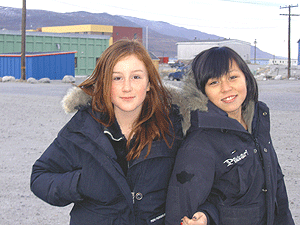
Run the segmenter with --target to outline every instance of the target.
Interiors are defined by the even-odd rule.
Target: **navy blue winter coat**
[[[93,225],[98,224],[113,225],[140,225],[147,224],[160,225],[164,224],[166,195],[169,178],[172,170],[179,142],[178,138],[170,150],[163,140],[154,141],[149,156],[145,159],[148,150],[148,146],[143,149],[139,158],[129,162],[127,176],[125,176],[122,169],[116,160],[116,154],[107,136],[104,132],[104,127],[91,116],[91,107],[82,107],[59,133],[57,137],[33,166],[31,178],[31,189],[38,197],[52,205],[64,206],[74,202],[74,206],[70,214],[70,225]],[[171,115],[177,138],[182,136],[180,116],[174,111]]]
[[[289,208],[287,194],[282,172],[270,137],[270,120],[268,107],[263,102],[251,103],[244,115],[250,132],[246,131],[239,122],[228,117],[226,113],[209,101],[207,105],[208,111],[195,110],[191,114],[191,125],[186,138],[182,146],[178,151],[174,168],[169,185],[166,210],[166,224],[180,224],[180,219],[185,216],[192,217],[195,212],[201,211],[208,215],[211,224],[250,225],[276,224],[285,225],[290,225],[294,224]]]

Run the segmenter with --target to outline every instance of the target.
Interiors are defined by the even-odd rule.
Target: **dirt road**
[[[0,224],[11,225],[19,224],[26,225],[56,225],[61,224],[65,225],[69,223],[69,212],[72,206],[68,206],[62,208],[51,206],[34,196],[30,190],[29,186],[31,167],[36,160],[53,140],[58,132],[71,117],[73,115],[66,115],[59,104],[63,96],[72,84],[64,84],[58,81],[54,81],[49,84],[5,83],[0,83],[0,177]],[[285,177],[292,213],[295,220],[296,224],[300,224],[300,145],[299,137],[300,133],[300,81],[275,80],[273,81],[263,81],[259,82],[260,94],[260,99],[267,103],[270,107],[272,124],[271,132],[274,145],[278,155]]]

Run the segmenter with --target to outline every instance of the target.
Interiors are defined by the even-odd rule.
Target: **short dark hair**
[[[243,104],[243,109],[246,107],[250,100],[257,102],[258,100],[258,89],[256,80],[250,70],[245,61],[241,58],[239,54],[232,49],[228,47],[213,47],[198,54],[194,59],[192,63],[192,69],[196,83],[197,87],[202,93],[206,95],[205,90],[205,86],[207,82],[210,78],[218,78],[228,73],[233,60],[236,62],[238,66],[244,74],[246,79],[247,91],[247,95],[245,100]]]

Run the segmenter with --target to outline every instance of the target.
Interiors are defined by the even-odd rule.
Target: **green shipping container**
[[[65,34],[50,33],[36,32],[26,32],[26,52],[65,52],[76,51],[74,63],[75,67],[75,75],[91,75],[96,65],[97,60],[103,52],[103,51],[109,47],[109,36],[101,35]],[[0,54],[21,52],[21,31],[0,31]]]

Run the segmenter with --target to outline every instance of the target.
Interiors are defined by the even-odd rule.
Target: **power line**
[[[287,9],[289,9],[289,13],[287,14],[281,14],[279,15],[288,16],[288,79],[290,78],[291,62],[291,56],[290,43],[291,27],[291,16],[300,16],[299,14],[291,14],[291,8],[294,7],[298,7],[298,3],[296,6],[292,5],[282,7],[281,5],[280,8],[281,9],[289,8]]]
[[[257,5],[270,6],[278,7],[280,5],[272,2],[258,1],[241,0],[219,0],[222,1],[232,2],[236,3],[249,4]]]

